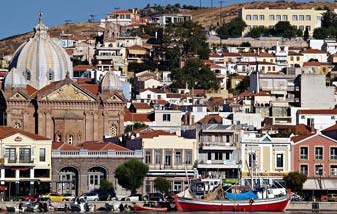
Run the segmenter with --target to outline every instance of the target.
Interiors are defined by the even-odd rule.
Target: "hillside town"
[[[218,22],[206,28],[195,22],[191,14],[174,11],[146,15],[137,9],[123,9],[113,10],[99,21],[92,23],[95,27],[78,35],[64,31],[57,37],[51,37],[42,12],[36,17],[33,36],[18,47],[15,52],[2,54],[0,61],[0,74],[2,85],[0,97],[0,191],[4,200],[9,200],[15,197],[53,192],[60,194],[80,195],[100,188],[102,182],[111,182],[118,198],[129,196],[132,192],[122,187],[115,174],[117,167],[133,159],[143,162],[149,169],[137,193],[145,194],[157,192],[154,181],[159,177],[169,180],[171,191],[180,192],[188,188],[190,178],[222,178],[226,184],[257,185],[275,185],[291,172],[298,172],[306,176],[302,194],[305,200],[328,200],[323,196],[337,192],[337,47],[336,32],[331,29],[337,25],[336,10],[325,8],[300,9],[284,8],[271,8],[251,9],[243,7],[231,22],[222,22],[220,13]]]

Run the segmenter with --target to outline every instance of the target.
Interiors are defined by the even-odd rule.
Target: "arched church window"
[[[115,124],[112,124],[110,128],[110,134],[112,137],[117,136],[117,128]]]
[[[21,124],[21,122],[19,121],[17,121],[15,122],[13,127],[19,129],[22,127]]]
[[[49,70],[47,74],[47,77],[49,81],[54,80],[54,74],[53,70]]]
[[[59,134],[56,135],[56,140],[57,142],[61,142],[62,140],[62,136]]]
[[[68,144],[73,144],[73,139],[74,139],[73,135],[69,135],[67,140]]]

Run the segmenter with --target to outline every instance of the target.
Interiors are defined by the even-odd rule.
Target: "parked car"
[[[41,195],[36,194],[38,195],[31,195],[23,196],[20,198],[24,201],[36,201],[39,197]]]
[[[86,193],[80,196],[79,199],[83,199],[87,201],[97,201],[99,200],[99,196],[98,193],[92,192],[88,192],[90,193]]]
[[[150,193],[146,194],[143,198],[144,200],[149,201],[153,201],[162,202],[164,201],[164,197],[163,194],[159,193]]]
[[[50,193],[48,194],[43,196],[44,198],[48,198],[51,202],[58,202],[65,201],[65,197],[63,195],[56,193]]]
[[[91,192],[93,193],[97,193],[100,201],[117,200],[116,194],[114,190],[115,189],[98,189]]]
[[[64,200],[67,201],[74,201],[76,197],[74,194],[68,193],[64,193],[63,196],[64,196]]]
[[[330,202],[337,202],[337,194],[332,193],[327,195],[329,203]]]
[[[135,202],[138,201],[142,201],[143,199],[143,195],[141,194],[135,194],[133,195],[132,195],[122,198],[121,201],[131,201]]]

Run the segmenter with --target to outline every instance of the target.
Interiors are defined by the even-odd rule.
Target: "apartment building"
[[[321,23],[322,15],[327,10],[317,10],[313,8],[311,9],[293,9],[289,8],[285,9],[272,9],[268,8],[260,9],[250,9],[242,8],[240,15],[242,19],[247,25],[246,29],[244,30],[243,34],[245,34],[255,27],[262,26],[269,28],[274,26],[280,21],[289,21],[290,24],[303,31],[308,27],[309,35],[313,35],[314,29],[321,27]]]

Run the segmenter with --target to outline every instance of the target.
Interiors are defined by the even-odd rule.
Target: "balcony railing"
[[[18,158],[14,159],[4,158],[4,164],[2,165],[7,166],[33,166],[35,165],[34,160],[30,159],[32,158],[26,159],[27,158],[23,159],[16,159]]]
[[[109,158],[143,158],[143,154],[141,150],[131,151],[114,151],[116,150],[99,151],[78,150],[70,151],[71,150],[66,151],[53,150],[52,153],[52,158],[70,158],[89,157]]]
[[[205,160],[201,159],[198,163],[198,168],[220,168],[224,169],[225,168],[229,168],[233,169],[234,168],[238,168],[239,165],[238,165],[237,161],[233,159],[227,160]]]
[[[203,142],[201,145],[202,149],[205,150],[235,150],[236,148],[234,143],[222,142]]]

